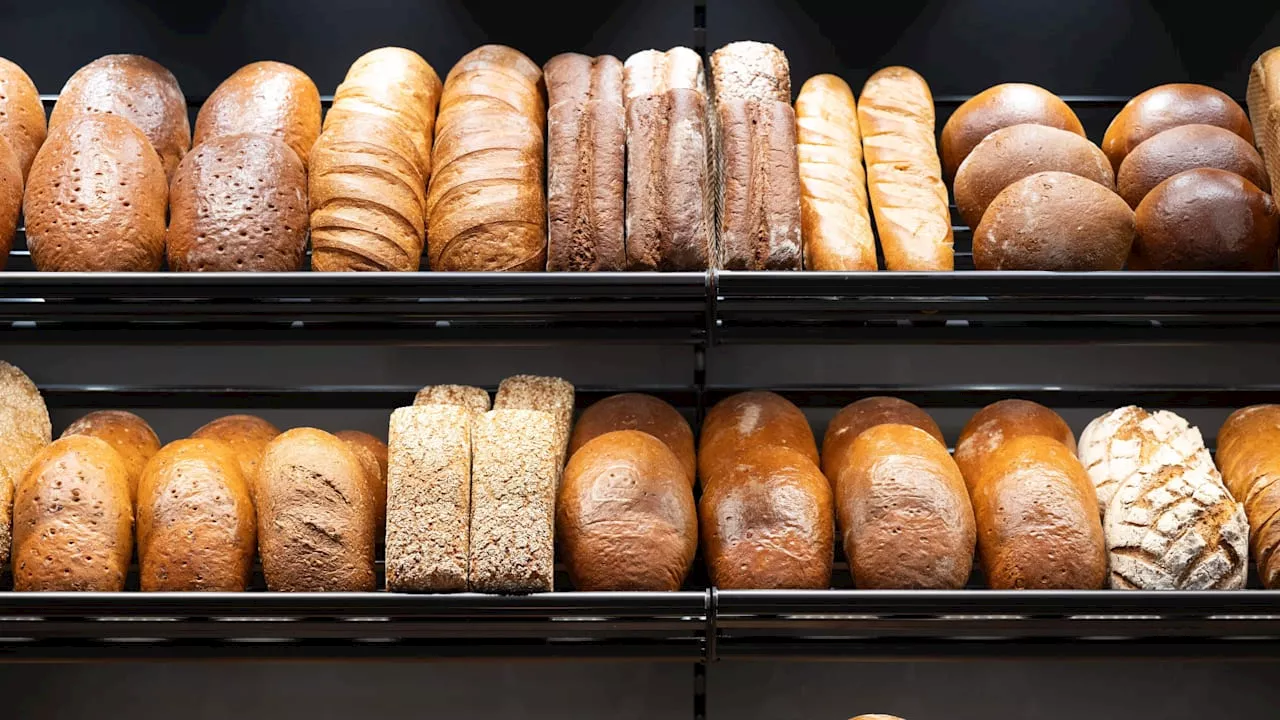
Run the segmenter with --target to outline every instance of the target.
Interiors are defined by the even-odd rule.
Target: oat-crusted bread
[[[149,424],[142,418],[130,412],[119,410],[103,410],[89,413],[68,426],[60,437],[72,435],[89,435],[103,440],[113,447],[121,456],[128,468],[131,496],[136,497],[137,486],[147,462],[161,449],[160,440]]]
[[[9,561],[13,501],[16,485],[20,482],[33,458],[52,441],[51,424],[45,403],[35,384],[18,368],[0,360],[0,566]]]
[[[572,428],[575,402],[575,390],[573,385],[563,378],[528,375],[517,375],[506,378],[501,382],[493,404],[494,409],[516,409],[537,410],[550,413],[553,417],[556,445],[558,449],[559,465],[563,465]]]
[[[281,62],[263,61],[244,65],[219,85],[201,107],[196,120],[194,142],[196,146],[215,137],[245,133],[269,134],[282,140],[295,151],[305,166],[309,166],[309,154],[321,128],[321,106],[319,92],[313,81],[298,68]]]
[[[469,586],[473,591],[515,593],[549,591],[553,589],[556,490],[563,452],[555,414],[547,412],[521,409],[498,409],[474,417],[472,425],[472,483],[469,564]]]
[[[251,494],[256,497],[256,490],[259,465],[267,446],[281,432],[276,426],[257,416],[238,414],[221,417],[210,422],[193,432],[189,437],[220,440],[230,446],[240,462],[243,476],[250,486]]]
[[[379,439],[367,433],[356,430],[343,430],[333,434],[344,441],[361,462],[374,501],[376,521],[375,541],[381,543],[385,533],[388,460],[388,446]]]
[[[471,412],[462,405],[425,404],[400,408],[393,412],[390,421],[387,502],[386,551],[387,588],[392,591],[441,592],[466,590],[471,512]]]
[[[421,389],[415,396],[414,405],[428,405],[432,404],[459,405],[467,408],[474,413],[481,413],[488,412],[491,408],[489,392],[482,388],[470,386],[446,384],[427,386]]]
[[[0,58],[0,112],[0,135],[14,151],[21,173],[21,177],[25,179],[35,155],[46,137],[47,127],[45,113],[37,88],[26,73],[18,65],[4,58]]]

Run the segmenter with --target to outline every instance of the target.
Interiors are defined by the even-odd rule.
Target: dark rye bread
[[[554,271],[616,271],[625,269],[624,226],[624,187],[626,132],[622,85],[623,65],[617,58],[607,55],[594,58],[574,53],[556,55],[544,67],[549,102],[547,140],[548,145],[547,192],[549,235],[547,270]]]
[[[721,166],[718,203],[720,267],[731,270],[800,270],[802,263],[798,157],[796,153],[794,109],[787,103],[764,100],[717,99],[717,112]]]

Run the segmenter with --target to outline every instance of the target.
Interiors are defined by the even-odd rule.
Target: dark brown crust
[[[1019,124],[1035,124],[1058,128],[1085,137],[1084,129],[1075,113],[1060,98],[1041,87],[1023,83],[1004,83],[992,87],[974,96],[957,108],[944,126],[940,138],[940,152],[945,178],[949,182],[954,179],[960,165],[978,143],[995,130]]]
[[[894,397],[868,397],[850,404],[837,413],[828,424],[823,439],[821,453],[821,465],[824,473],[833,484],[844,466],[855,440],[864,432],[878,425],[889,424],[911,425],[924,430],[945,447],[946,441],[938,425],[928,413],[912,403]]]
[[[1063,418],[1051,409],[1034,402],[1018,399],[1006,399],[986,406],[973,415],[963,428],[956,444],[954,458],[972,492],[986,462],[1002,445],[1017,437],[1034,435],[1048,437],[1064,445],[1074,454],[1076,450],[1075,435]]]
[[[1117,177],[1118,193],[1135,209],[1144,197],[1160,183],[1178,173],[1201,167],[1214,168],[1238,174],[1264,191],[1270,191],[1270,184],[1263,159],[1250,143],[1230,131],[1212,125],[1195,124],[1180,126],[1158,133],[1135,147],[1121,164]]]
[[[247,133],[268,134],[283,141],[291,147],[305,166],[309,166],[309,153],[319,135],[321,127],[321,109],[319,92],[312,80],[298,68],[280,62],[264,61],[249,64],[239,69],[219,85],[201,107],[196,121],[194,142],[197,146],[215,137]]]
[[[778,446],[794,449],[816,466],[820,461],[812,430],[802,411],[789,401],[775,393],[764,391],[750,391],[731,396],[713,406],[703,421],[698,445],[698,465],[699,477],[704,490],[721,476],[732,471],[743,452],[753,447]]]
[[[1251,124],[1244,110],[1227,94],[1208,86],[1186,83],[1173,83],[1152,88],[1132,98],[1116,116],[1107,129],[1103,139],[1102,148],[1118,172],[1125,157],[1144,141],[1165,130],[1182,125],[1195,124],[1206,124],[1225,128],[1251,143],[1254,138]]]
[[[622,430],[638,430],[658,438],[673,452],[686,472],[691,486],[695,483],[696,469],[696,456],[693,432],[685,418],[670,404],[653,396],[636,393],[626,393],[611,396],[593,404],[583,412],[574,427],[570,438],[568,452],[570,456],[593,439],[607,433]]]

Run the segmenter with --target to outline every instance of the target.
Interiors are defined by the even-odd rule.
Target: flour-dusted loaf
[[[309,166],[309,153],[321,130],[321,108],[319,92],[312,80],[297,67],[274,61],[262,61],[243,66],[220,84],[202,105],[195,124],[194,141],[196,146],[216,137],[247,133],[267,134],[278,138],[291,147],[305,166]]]
[[[686,472],[691,486],[696,482],[696,458],[693,432],[687,420],[670,404],[654,396],[637,393],[624,393],[605,398],[588,407],[581,415],[573,429],[568,450],[570,456],[593,439],[607,433],[624,430],[639,430],[660,439],[674,454]]]
[[[494,410],[509,409],[538,410],[551,414],[554,421],[555,441],[558,452],[558,465],[563,466],[572,429],[575,404],[575,387],[564,378],[528,375],[516,375],[506,378],[501,382],[493,403]]]
[[[45,112],[36,87],[30,78],[18,65],[7,59],[0,57],[0,137],[13,149],[24,180],[38,150],[43,143],[47,133]]]
[[[344,430],[333,434],[343,440],[360,461],[373,498],[376,524],[375,539],[380,545],[385,535],[387,492],[387,480],[389,457],[388,445],[369,433],[356,430]]]
[[[718,266],[729,270],[793,270],[802,268],[800,185],[796,141],[795,112],[791,105],[789,65],[783,52],[773,45],[750,41],[730,43],[713,53],[710,60],[712,79],[717,167],[717,202]]]
[[[856,436],[834,478],[836,511],[845,553],[856,587],[868,589],[959,589],[965,585],[971,572],[975,546],[975,528],[973,511],[964,479],[944,445],[926,431],[911,425],[879,424]]]
[[[224,443],[215,440],[185,439],[168,444],[149,461],[137,490],[137,536],[140,582],[142,591],[245,591],[251,577],[256,547],[256,518],[249,488],[234,452]]]
[[[711,136],[709,94],[701,57],[689,48],[677,47],[667,51],[647,50],[631,55],[624,64],[624,85],[627,139],[626,244],[628,270],[689,271],[707,269],[714,253],[714,149]]]
[[[269,589],[280,591],[372,591],[375,587],[375,514],[373,501],[359,460],[342,440],[314,428],[295,428],[279,435],[269,443],[260,463],[256,494],[259,546],[264,575]]]
[[[156,62],[140,55],[117,54],[102,57],[79,69],[65,84],[49,117],[49,132],[54,131],[87,115],[110,114],[124,118],[144,134],[158,155],[167,179],[172,178],[178,164],[191,145],[192,139],[185,95],[172,73]]]
[[[1075,454],[1077,446],[1073,432],[1062,417],[1052,410],[1037,403],[1019,399],[1007,399],[988,405],[973,415],[963,428],[955,447],[954,458],[971,490],[981,476],[985,462],[1004,444],[1014,438],[1029,435],[1039,435],[1051,438],[1061,443]]]
[[[0,136],[0,272],[5,269],[15,240],[23,203],[24,187],[23,170],[18,156],[4,138]],[[0,73],[0,82],[4,81]],[[4,66],[0,65],[1,74]],[[4,87],[0,85],[0,93]]]
[[[1061,129],[1085,138],[1085,132],[1078,118],[1065,102],[1044,88],[1027,83],[1001,83],[977,94],[959,106],[944,125],[940,139],[942,164],[948,181],[954,179],[961,164],[975,147],[986,137],[999,129],[1019,124],[1037,124]]]
[[[846,464],[847,457],[855,440],[865,431],[882,424],[910,425],[921,429],[945,446],[946,441],[938,425],[929,414],[914,404],[897,398],[874,396],[856,401],[839,411],[828,424],[823,439],[821,451],[821,465],[824,473],[834,485],[841,468]]]
[[[799,171],[804,269],[821,271],[875,270],[878,266],[870,214],[861,138],[854,95],[846,82],[837,76],[826,74],[811,77],[801,88],[795,102],[798,166]]]
[[[235,454],[241,466],[243,476],[250,487],[251,493],[255,498],[259,465],[268,444],[280,434],[280,430],[269,422],[257,416],[238,414],[218,418],[197,429],[190,437],[217,440],[227,443]]]
[[[1133,97],[1115,117],[1105,132],[1102,148],[1118,171],[1127,155],[1148,138],[1174,127],[1192,124],[1205,124],[1221,127],[1234,133],[1246,140],[1253,140],[1254,133],[1247,114],[1231,96],[1215,88],[1191,83],[1172,83],[1152,88]]]
[[[858,102],[858,115],[867,174],[868,192],[887,269],[893,271],[948,271],[954,269],[953,235],[947,189],[943,181],[935,134],[936,121],[931,91],[925,80],[917,73],[905,67],[889,67],[878,71],[867,80]]]
[[[1252,66],[1247,89],[1247,103],[1254,134],[1254,140],[1264,159],[1272,185],[1280,183],[1280,48],[1273,48],[1263,53]]]
[[[108,443],[120,454],[128,469],[131,497],[136,497],[138,484],[144,469],[150,460],[161,448],[160,440],[152,428],[144,419],[133,413],[120,410],[103,410],[89,413],[74,422],[65,429],[60,437],[75,435],[84,435],[96,437]]]
[[[32,164],[24,200],[27,242],[36,268],[42,271],[155,271],[161,269],[165,253],[165,224],[168,191],[165,169],[147,137],[127,119],[110,113],[91,113],[69,119],[53,129]]]
[[[615,590],[672,591],[680,589],[690,569],[697,547],[697,514],[691,486],[685,469],[668,446],[655,436],[636,430],[619,430],[596,436],[575,452],[566,469],[557,504],[556,531],[574,589],[585,591]]]
[[[552,58],[543,67],[548,95],[547,136],[548,271],[615,271],[625,269],[624,217],[626,129],[623,88],[623,63],[611,55],[593,57],[567,52]]]
[[[12,515],[15,490],[33,459],[52,440],[52,429],[47,407],[37,387],[21,369],[0,360],[0,567],[8,562],[11,543]]]
[[[436,592],[467,590],[470,540],[472,461],[471,427],[472,415],[465,406],[449,404],[422,404],[398,409],[392,413],[389,433],[387,490],[386,563],[387,588],[393,591]]]
[[[556,495],[563,454],[557,420],[553,413],[536,410],[499,408],[472,418],[471,508],[468,584],[473,591],[510,593],[547,592],[553,590]]]
[[[714,405],[703,420],[698,445],[698,475],[704,491],[723,475],[730,474],[744,452],[753,447],[773,446],[793,449],[817,466],[820,460],[812,429],[802,411],[787,399],[769,391],[748,391],[731,396]]]
[[[307,171],[297,154],[281,140],[262,133],[218,136],[205,142],[185,156],[171,182],[170,218],[166,241],[169,269],[176,271],[296,271],[304,269],[308,230]]]
[[[123,590],[133,550],[133,506],[131,502],[127,468],[121,456],[105,442],[93,437],[77,435],[56,440],[35,456],[18,484],[13,498],[13,588],[18,591],[89,591],[110,592]]]
[[[1275,553],[1280,544],[1280,476],[1280,405],[1255,405],[1234,412],[1223,425],[1218,434],[1216,459],[1226,485],[1236,500],[1243,504],[1249,524],[1250,547],[1262,586],[1271,589],[1280,588],[1280,556]]]
[[[488,391],[479,387],[447,384],[426,386],[417,392],[414,401],[414,405],[442,404],[447,405],[460,405],[475,413],[483,413],[491,410],[491,401]]]

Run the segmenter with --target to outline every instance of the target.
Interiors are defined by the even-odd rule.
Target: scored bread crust
[[[424,178],[431,174],[431,152],[436,114],[442,89],[441,81],[433,68],[416,52],[400,47],[383,47],[366,53],[353,62],[335,93],[332,107],[325,118],[323,128],[327,130],[331,123],[348,113],[363,113],[387,118],[408,136],[415,148],[415,159]]]

